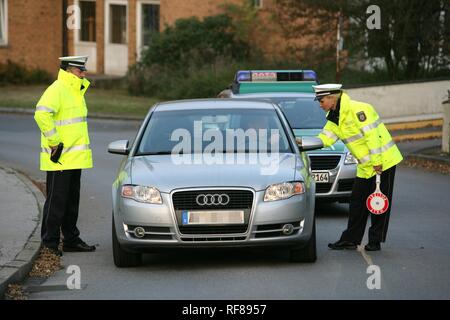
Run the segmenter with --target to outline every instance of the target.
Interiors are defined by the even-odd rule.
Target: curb
[[[442,127],[443,123],[443,119],[431,119],[429,120],[412,121],[398,122],[385,124],[386,128],[390,131],[395,131],[413,129],[417,129],[431,127]]]
[[[450,165],[450,159],[444,159],[442,158],[429,155],[417,154],[411,154],[406,157],[410,159],[415,159],[428,160],[436,162],[447,165]]]
[[[392,138],[395,142],[400,142],[412,140],[422,140],[433,139],[442,138],[442,132],[436,131],[432,132],[424,132],[412,134],[408,134],[398,135],[397,136],[393,135]]]
[[[38,221],[35,228],[30,235],[23,249],[15,258],[15,259],[4,266],[0,268],[0,299],[4,299],[4,296],[9,284],[23,281],[31,270],[32,266],[38,255],[41,245],[40,228],[41,230],[42,210],[44,205],[45,199],[42,193],[27,176],[9,167],[5,167],[0,165],[0,167],[6,171],[14,173],[17,178],[31,191],[35,198],[38,212]]]
[[[143,121],[145,117],[145,115],[141,116],[143,117],[125,115],[105,114],[89,113],[87,117],[95,119],[116,120],[138,121]],[[8,108],[0,107],[0,113],[21,114],[34,115],[35,111],[34,109],[18,108]]]

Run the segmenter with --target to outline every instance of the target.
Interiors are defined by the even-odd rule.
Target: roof
[[[160,103],[156,105],[154,111],[170,111],[192,109],[190,110],[211,109],[225,109],[229,108],[248,109],[268,109],[268,110],[276,108],[273,103],[264,101],[242,101],[235,99],[195,99],[191,100],[180,100],[164,102]]]
[[[266,99],[273,98],[305,98],[314,99],[316,94],[312,93],[308,93],[286,92],[265,92],[264,93],[260,93],[238,94],[231,94],[231,97],[235,99],[237,98],[240,99],[255,99],[268,98]]]

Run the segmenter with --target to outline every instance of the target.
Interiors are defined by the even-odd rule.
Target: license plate
[[[213,224],[244,224],[244,210],[227,210],[205,211],[194,211],[182,210],[182,225],[190,225]]]
[[[329,172],[313,172],[312,174],[317,184],[318,183],[328,183],[329,181]]]

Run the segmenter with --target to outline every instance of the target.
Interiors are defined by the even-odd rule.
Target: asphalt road
[[[387,241],[380,252],[370,253],[355,251],[332,251],[327,248],[327,243],[336,241],[347,224],[347,206],[336,204],[324,205],[317,208],[317,238],[318,260],[313,264],[289,264],[286,251],[233,251],[227,250],[187,251],[161,254],[145,255],[143,267],[118,270],[113,264],[111,242],[111,185],[121,157],[107,154],[107,146],[109,142],[120,139],[134,139],[139,123],[133,122],[90,120],[91,145],[94,152],[95,169],[83,171],[79,226],[82,238],[89,243],[98,244],[97,251],[93,253],[66,253],[61,260],[65,268],[37,287],[37,291],[30,295],[30,299],[450,299],[450,293],[450,217],[449,176],[400,166],[397,171],[393,204],[393,209]],[[0,162],[26,172],[35,179],[44,180],[45,174],[39,171],[39,133],[32,116],[0,114]],[[81,290],[62,289],[70,275],[65,272],[70,265],[78,265],[81,271]],[[367,272],[368,265],[377,265],[381,272],[381,289],[367,289],[367,278],[373,274]],[[406,153],[418,148],[436,144],[437,140],[401,144],[400,148]]]

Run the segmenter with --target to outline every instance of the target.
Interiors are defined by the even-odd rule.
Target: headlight
[[[124,198],[129,198],[139,202],[142,202],[156,204],[162,204],[162,199],[159,190],[153,187],[140,186],[126,185],[122,186],[121,196]]]
[[[344,161],[345,166],[346,165],[353,164],[357,164],[357,160],[356,159],[351,153],[352,152],[347,152],[346,157]]]
[[[271,185],[266,189],[264,197],[264,201],[274,201],[286,199],[291,197],[297,194],[303,194],[305,191],[305,185],[301,182],[285,182],[287,183],[275,184]]]

